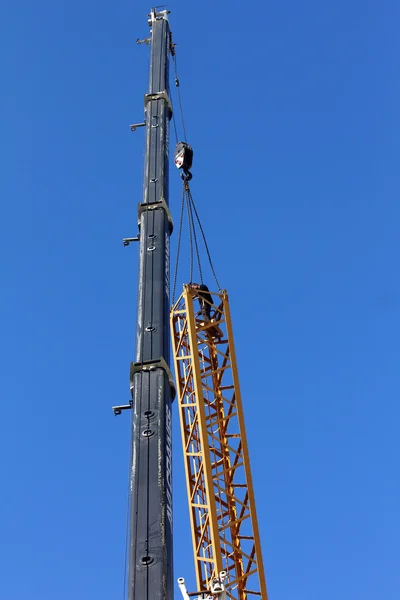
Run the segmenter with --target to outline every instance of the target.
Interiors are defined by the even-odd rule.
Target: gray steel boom
[[[146,148],[143,201],[139,206],[140,246],[140,264],[138,300],[136,362],[131,365],[133,452],[131,481],[129,570],[128,600],[173,600],[172,500],[171,425],[172,378],[169,369],[170,334],[169,329],[169,241],[172,225],[168,207],[169,123],[171,116],[168,77],[169,67],[170,33],[167,11],[157,12],[153,10],[150,15],[151,37],[151,57],[149,93],[145,95]]]

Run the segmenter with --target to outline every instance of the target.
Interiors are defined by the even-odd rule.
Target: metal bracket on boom
[[[117,416],[121,414],[123,410],[127,410],[132,409],[133,403],[132,399],[127,405],[113,406],[112,409],[113,411],[115,416]]]
[[[143,39],[137,38],[136,43],[139,45],[145,43],[146,45],[150,45],[151,41],[151,38],[147,38]]]
[[[147,105],[149,102],[158,100],[162,99],[166,101],[170,112],[169,117],[171,120],[173,113],[172,104],[166,90],[163,91],[144,95],[144,107],[146,112],[147,110]]]
[[[170,234],[172,234],[173,230],[173,221],[171,213],[167,204],[164,198],[160,199],[162,200],[152,203],[138,203],[138,224],[140,229],[141,213],[147,210],[154,210],[160,208],[164,209],[166,213],[168,220],[169,224]]]
[[[134,387],[134,376],[137,372],[146,371],[152,371],[158,368],[162,368],[166,373],[168,377],[169,383],[171,390],[171,399],[173,400],[176,395],[176,389],[174,379],[171,371],[167,363],[163,357],[158,360],[153,360],[133,363],[133,361],[130,366],[130,384],[131,394]]]
[[[137,128],[140,128],[146,126],[146,122],[145,121],[142,123],[138,123],[129,125],[132,132],[136,131]]]
[[[140,241],[140,234],[138,234],[137,237],[129,238],[123,238],[122,243],[123,241],[123,246],[125,247],[130,245],[130,243],[135,242],[136,242]]]

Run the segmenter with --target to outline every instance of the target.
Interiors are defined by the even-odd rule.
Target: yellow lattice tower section
[[[257,597],[267,600],[267,594],[245,429],[227,292],[217,293],[212,292],[213,302],[210,322],[205,322],[198,309],[198,301],[194,299],[196,291],[185,285],[183,293],[171,311],[171,329],[186,477],[198,592],[210,590],[212,581],[222,571],[226,571],[226,597],[236,600],[245,600]]]

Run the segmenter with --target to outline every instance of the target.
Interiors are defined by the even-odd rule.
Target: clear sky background
[[[225,6],[208,0],[198,3],[170,0],[171,26],[177,46],[179,71],[188,136],[195,150],[192,190],[206,230],[219,279],[230,295],[270,600],[398,600],[400,584],[400,534],[399,427],[400,413],[399,152],[400,148],[399,5],[396,0],[272,2],[256,5],[233,0]],[[122,598],[129,443],[129,415],[114,418],[110,406],[129,401],[129,362],[133,360],[138,266],[138,246],[122,247],[121,238],[136,235],[137,206],[142,192],[143,129],[131,134],[129,124],[143,118],[143,95],[147,90],[148,49],[134,42],[147,34],[147,2],[83,0],[56,1],[3,0],[0,7],[2,92],[0,101],[1,115],[1,392],[0,598],[6,600],[106,600]],[[174,409],[175,576],[195,581],[177,413]],[[171,210],[178,221],[180,180],[174,169],[171,175]]]

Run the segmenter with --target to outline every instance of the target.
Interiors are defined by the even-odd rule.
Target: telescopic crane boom
[[[151,29],[150,46],[150,77],[148,93],[144,97],[145,111],[146,145],[143,199],[138,208],[140,251],[136,350],[136,361],[131,364],[130,383],[132,400],[128,405],[113,407],[115,415],[127,408],[132,408],[132,462],[130,492],[130,529],[128,591],[128,600],[173,600],[172,494],[172,472],[171,405],[174,388],[169,366],[170,343],[169,324],[169,240],[172,229],[172,221],[168,205],[168,154],[169,122],[172,112],[169,96],[169,57],[171,38],[167,12],[153,9],[148,17]],[[127,245],[138,238],[126,238],[123,245]]]

